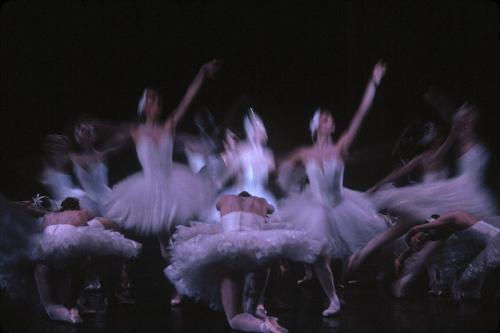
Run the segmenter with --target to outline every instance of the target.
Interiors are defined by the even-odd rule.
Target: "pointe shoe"
[[[288,330],[283,327],[280,326],[277,322],[277,318],[273,317],[267,317],[260,326],[260,331],[263,333],[288,333]]]
[[[330,303],[329,307],[322,312],[322,314],[324,317],[328,317],[332,316],[336,314],[340,311],[341,307],[339,298],[337,297],[339,296],[335,296],[330,302]]]
[[[179,306],[182,302],[182,297],[180,295],[176,295],[171,299],[170,304],[171,306],[176,307],[174,306]]]
[[[284,333],[288,333],[288,330],[280,325],[279,326],[278,319],[279,318],[273,317],[268,317],[269,320],[273,326],[279,330],[279,332]]]
[[[259,318],[263,319],[267,317],[267,311],[264,306],[263,304],[258,304],[255,311],[255,315],[258,319]]]
[[[307,274],[303,277],[303,278],[297,281],[297,286],[303,286],[307,284],[312,281],[312,276]]]
[[[75,308],[71,308],[69,311],[69,319],[68,321],[73,324],[81,324],[82,322],[82,320],[77,309]]]

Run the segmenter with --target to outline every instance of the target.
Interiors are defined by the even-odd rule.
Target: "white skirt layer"
[[[141,244],[126,238],[119,232],[108,230],[98,226],[91,226],[77,227],[65,224],[51,225],[45,229],[40,240],[39,246],[36,248],[35,259],[47,262],[59,262],[67,259],[76,258],[84,256],[117,256],[127,258],[134,258],[139,255],[141,248]]]
[[[194,174],[187,168],[175,163],[172,168],[164,174],[161,174],[157,177],[147,176],[142,172],[135,173],[114,186],[104,203],[105,216],[125,228],[134,230],[145,235],[156,235],[169,230],[175,225],[184,224],[205,214],[213,203],[215,196],[215,188],[208,179],[202,176]]]
[[[402,187],[398,188],[394,187],[383,188],[371,195],[370,198],[378,209],[387,209],[396,214],[414,220],[423,222],[429,217],[434,214],[443,214],[455,210],[462,210],[474,215],[481,219],[487,220],[497,214],[496,205],[492,196],[487,189],[485,189],[477,178],[465,174],[454,178],[428,183],[423,183],[415,185]]]
[[[174,236],[171,263],[164,272],[180,293],[198,300],[206,301],[212,309],[220,309],[221,305],[220,294],[220,282],[226,271],[240,271],[247,272],[281,258],[300,262],[313,263],[321,251],[321,244],[307,237],[305,233],[293,230],[275,229],[267,229],[252,231],[244,231],[222,232],[221,224],[207,224],[202,223],[187,227],[180,227]],[[270,224],[267,228],[280,228],[283,226]]]
[[[304,231],[312,238],[321,242],[323,253],[337,258],[344,259],[366,244],[376,235],[387,229],[389,225],[381,215],[377,213],[363,193],[344,188],[342,201],[336,205],[328,205],[318,201],[308,189],[299,194],[294,194],[281,202],[276,219],[291,223],[298,230]]]

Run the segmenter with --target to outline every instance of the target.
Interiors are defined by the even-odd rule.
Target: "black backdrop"
[[[481,135],[492,151],[494,157],[490,180],[495,187],[499,184],[495,171],[499,154],[498,78],[498,6],[492,1],[419,2],[413,1],[334,1],[320,6],[304,1],[281,2],[199,1],[192,3],[161,1],[47,1],[42,3],[13,1],[2,4],[0,16],[0,104],[2,113],[0,147],[1,158],[0,191],[14,199],[25,199],[40,189],[36,179],[40,168],[41,140],[46,133],[64,132],[77,117],[85,114],[115,121],[128,121],[134,119],[138,99],[145,84],[158,87],[162,94],[166,113],[173,108],[202,63],[215,57],[224,58],[225,65],[219,80],[208,85],[194,107],[194,111],[204,105],[211,110],[219,122],[241,132],[241,119],[247,106],[252,105],[265,121],[270,137],[270,145],[278,155],[310,141],[307,128],[310,116],[318,105],[330,106],[334,111],[339,131],[346,127],[357,105],[374,63],[381,58],[387,62],[388,70],[371,111],[358,138],[346,181],[347,186],[363,189],[388,172],[394,163],[389,154],[390,147],[404,126],[416,118],[431,118],[434,112],[422,99],[422,93],[431,85],[438,85],[459,103],[467,99],[479,105],[482,111]],[[192,112],[182,124],[181,130],[193,131]]]

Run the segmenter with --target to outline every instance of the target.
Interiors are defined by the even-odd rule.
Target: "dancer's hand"
[[[218,73],[219,73],[223,63],[221,59],[214,59],[209,62],[205,63],[201,68],[201,70],[207,78],[213,79],[216,78]]]
[[[381,80],[385,74],[386,68],[386,64],[380,60],[375,64],[372,75],[372,80],[376,87],[377,86],[379,85]]]

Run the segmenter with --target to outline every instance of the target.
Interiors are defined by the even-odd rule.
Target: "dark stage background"
[[[393,143],[406,125],[417,118],[432,118],[436,112],[420,97],[430,85],[438,85],[459,103],[470,99],[482,109],[481,136],[492,151],[493,157],[489,180],[498,189],[499,123],[498,104],[498,7],[493,1],[435,2],[332,1],[328,5],[314,6],[309,2],[264,2],[214,1],[187,3],[160,1],[123,2],[119,1],[46,1],[42,3],[12,1],[2,4],[0,16],[0,81],[1,133],[0,142],[1,172],[0,191],[13,199],[27,199],[41,189],[36,180],[41,166],[41,140],[46,134],[66,131],[79,116],[88,115],[114,121],[134,120],[138,100],[146,84],[158,87],[162,94],[166,113],[174,107],[201,64],[215,57],[223,58],[225,64],[219,80],[208,85],[181,126],[181,130],[194,132],[192,117],[202,106],[211,110],[219,122],[241,133],[242,115],[251,104],[264,120],[269,131],[270,145],[278,156],[301,144],[309,143],[308,121],[318,104],[332,107],[339,131],[345,129],[358,104],[374,63],[382,57],[388,64],[387,72],[372,109],[354,146],[345,182],[348,187],[365,189],[388,172],[397,161],[390,154]],[[110,172],[120,173],[116,161]]]

